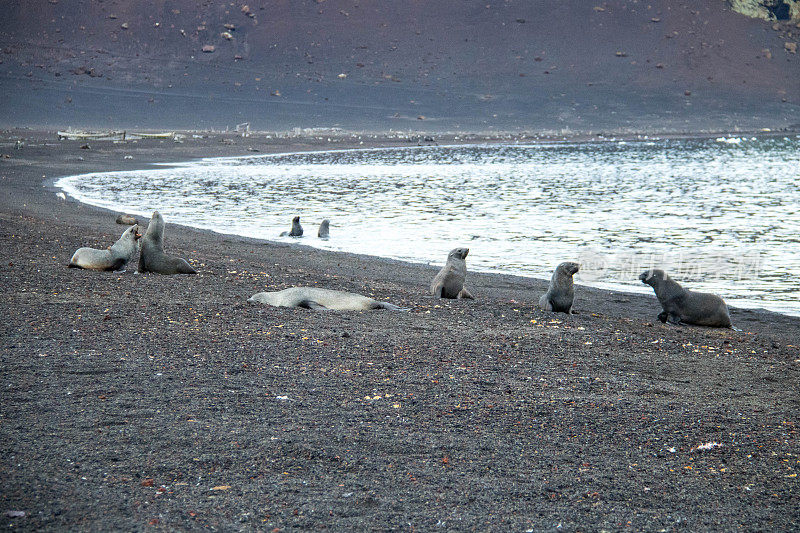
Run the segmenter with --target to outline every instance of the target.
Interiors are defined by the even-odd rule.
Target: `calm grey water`
[[[266,239],[292,241],[321,248],[441,264],[450,248],[469,246],[468,268],[547,278],[558,263],[574,259],[583,265],[577,283],[643,292],[649,289],[636,280],[639,273],[652,266],[661,267],[689,288],[718,293],[734,306],[761,307],[800,316],[800,261],[800,137],[775,137],[529,145],[483,145],[314,152],[208,160],[155,170],[90,174],[63,178],[56,184],[81,202],[147,216],[156,208],[171,222]],[[298,214],[306,232],[300,240],[278,236]],[[331,239],[325,242],[316,237],[318,223],[325,217],[331,220]]]

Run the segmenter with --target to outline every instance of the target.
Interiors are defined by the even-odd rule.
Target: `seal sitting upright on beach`
[[[330,224],[328,219],[324,219],[321,223],[319,227],[318,233],[318,237],[322,239],[329,239],[329,224]]]
[[[466,274],[466,266],[465,259],[469,252],[469,248],[456,248],[449,253],[447,261],[444,266],[434,278],[431,284],[431,292],[435,297],[453,299],[474,299],[473,295],[463,286]]]
[[[547,292],[539,299],[539,304],[540,308],[546,311],[563,312],[569,314],[573,314],[572,307],[574,300],[574,294],[573,275],[579,270],[580,266],[578,263],[570,262],[565,262],[558,265],[554,271]]]
[[[696,292],[685,289],[678,283],[669,277],[662,269],[651,269],[641,274],[639,278],[643,283],[651,286],[654,290],[656,296],[662,306],[663,310],[658,316],[659,320],[665,323],[668,321],[675,324],[691,324],[704,326],[733,328],[727,306],[721,297],[713,294]]]
[[[139,273],[150,272],[169,275],[176,274],[197,274],[196,270],[190,266],[186,260],[164,254],[163,247],[165,221],[158,211],[154,211],[145,234],[142,238],[138,269]]]
[[[295,216],[292,221],[292,229],[288,232],[282,232],[279,236],[286,236],[299,237],[303,235],[303,229],[300,223],[300,216]]]
[[[109,248],[103,250],[86,247],[79,248],[73,255],[70,261],[69,267],[87,269],[107,271],[114,271],[123,269],[132,258],[137,249],[137,241],[141,236],[138,232],[138,225],[134,225],[125,230],[119,240]]]
[[[314,287],[294,287],[275,292],[264,292],[258,293],[249,298],[248,301],[282,307],[297,307],[320,310],[355,311],[378,309],[386,309],[394,311],[404,311],[408,310],[386,302],[381,302],[359,294]]]

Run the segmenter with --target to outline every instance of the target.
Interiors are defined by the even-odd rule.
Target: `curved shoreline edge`
[[[330,149],[315,149],[301,150],[291,149],[295,144],[278,144],[279,149],[271,153],[236,155],[202,155],[190,159],[165,162],[150,161],[136,167],[127,169],[98,170],[77,174],[70,174],[48,178],[45,185],[54,192],[64,192],[75,201],[100,209],[111,211],[125,211],[147,219],[150,214],[137,209],[128,209],[124,206],[109,205],[76,195],[74,187],[58,184],[62,181],[78,179],[86,175],[120,172],[131,172],[181,168],[190,168],[194,165],[254,158],[269,158],[305,154],[339,153],[349,151],[374,151],[404,149],[423,149],[433,145],[419,145],[409,146],[397,143],[386,146],[364,146],[334,147]],[[334,250],[316,246],[312,243],[290,242],[263,237],[255,237],[234,233],[230,233],[206,226],[190,224],[185,221],[169,223],[229,237],[235,236],[275,245],[281,244],[336,253],[359,255],[377,260],[394,261],[411,265],[431,266],[440,264],[435,260],[431,262],[410,258],[369,255],[343,250]],[[467,142],[437,145],[437,147],[455,147],[488,146],[495,144],[511,146],[544,146],[595,143],[640,143],[667,142],[670,138],[652,138],[646,137],[633,139],[615,138],[599,141],[595,139],[533,142],[513,143],[503,140],[490,143],[471,140]],[[727,301],[732,302],[731,308],[762,311],[800,318],[800,311],[780,310],[780,301],[773,303],[727,297]],[[607,281],[600,283],[575,283],[579,287],[610,291],[616,293],[643,296],[652,296],[650,289],[620,282]],[[476,267],[469,268],[469,272],[492,275],[509,276],[541,282],[549,280],[549,276],[544,274],[540,277],[499,270]],[[719,142],[754,138],[753,135],[740,134],[736,136],[715,138]],[[712,139],[715,135],[699,135],[695,137],[685,136],[680,138]],[[785,133],[770,133],[763,136],[776,137],[787,137]]]

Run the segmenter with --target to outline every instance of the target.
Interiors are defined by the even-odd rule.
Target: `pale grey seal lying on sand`
[[[574,300],[574,294],[573,275],[579,270],[580,266],[578,263],[570,262],[565,262],[558,265],[554,271],[547,292],[539,299],[539,304],[540,308],[546,311],[563,312],[569,314],[573,314],[572,307]]]
[[[197,274],[196,270],[190,266],[186,260],[165,254],[163,250],[163,244],[165,223],[163,218],[158,211],[154,211],[146,232],[142,238],[138,269],[139,273],[148,272],[170,275],[175,274]]]
[[[299,237],[303,235],[303,229],[300,223],[300,216],[295,216],[292,221],[292,229],[288,232],[282,232],[279,236],[286,236]]]
[[[281,307],[299,307],[317,310],[357,311],[376,309],[386,309],[394,311],[404,311],[408,310],[386,302],[381,302],[359,294],[313,287],[293,287],[275,292],[264,292],[258,293],[249,298],[249,302],[263,303]]]
[[[69,264],[69,268],[77,268],[108,271],[122,270],[132,258],[137,249],[137,240],[142,236],[138,234],[138,225],[134,225],[125,230],[119,240],[109,248],[103,250],[86,247],[79,248],[73,255]]]
[[[651,269],[641,274],[639,278],[643,283],[649,285],[653,288],[657,298],[662,305],[663,311],[658,315],[658,319],[665,323],[668,321],[677,324],[691,324],[704,326],[733,328],[727,306],[721,297],[713,294],[696,292],[685,289],[678,283],[669,277],[662,269]]]
[[[431,292],[436,297],[454,299],[474,299],[473,295],[463,287],[466,274],[466,266],[465,259],[469,252],[469,248],[456,248],[449,253],[447,261],[444,266],[434,278],[431,285]]]
[[[134,216],[127,214],[120,214],[116,219],[117,224],[125,225],[129,225],[138,224],[138,220]]]
[[[329,224],[330,224],[328,219],[324,219],[321,223],[319,227],[318,233],[318,237],[322,239],[329,239]]]

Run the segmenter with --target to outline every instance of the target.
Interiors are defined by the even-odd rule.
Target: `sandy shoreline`
[[[96,273],[66,269],[70,254],[80,246],[108,246],[123,231],[109,211],[55,198],[51,180],[67,174],[140,168],[151,162],[175,162],[204,157],[361,146],[324,140],[240,138],[224,145],[217,136],[177,144],[152,140],[131,144],[60,142],[32,135],[21,150],[0,146],[0,198],[3,242],[0,273],[8,315],[2,326],[2,441],[3,510],[25,510],[25,518],[4,518],[4,523],[28,529],[270,529],[274,528],[512,530],[572,529],[796,529],[799,523],[797,418],[800,411],[800,319],[762,311],[733,310],[732,319],[743,332],[668,327],[656,322],[657,302],[651,297],[581,287],[574,317],[544,313],[532,308],[546,282],[512,276],[470,273],[468,281],[476,302],[438,302],[425,291],[436,268],[225,235],[167,224],[167,250],[188,259],[200,272],[199,276],[165,277],[125,273]],[[362,293],[411,308],[410,313],[320,313],[250,306],[244,301],[254,292],[300,284],[317,285]],[[406,141],[370,139],[369,145],[408,145]],[[711,441],[723,445],[706,450],[696,448]]]

